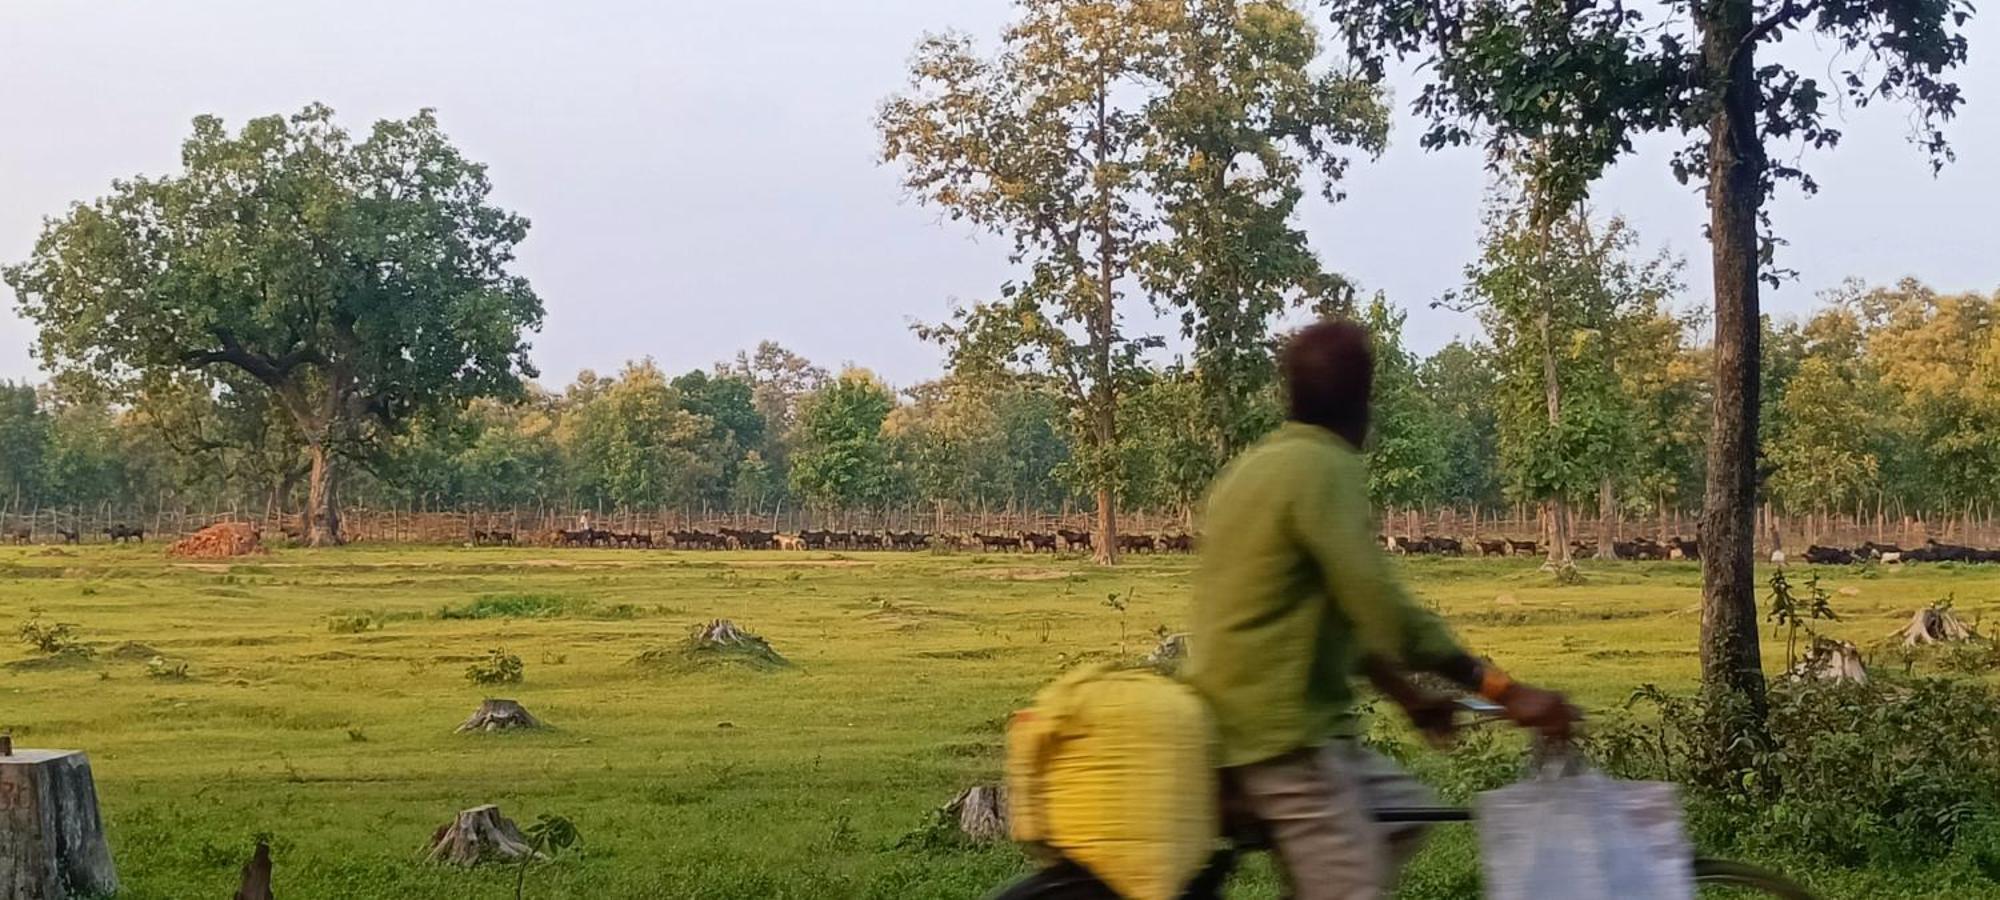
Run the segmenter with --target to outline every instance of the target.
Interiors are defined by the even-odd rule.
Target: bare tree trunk
[[[308,544],[315,547],[337,545],[343,541],[338,510],[335,468],[329,452],[322,442],[308,446],[311,463],[308,479],[308,499],[303,523]]]
[[[1570,547],[1570,525],[1566,500],[1558,494],[1544,502],[1550,522],[1548,555],[1543,568],[1561,573],[1575,569]],[[1549,310],[1546,304],[1539,313],[1537,322],[1541,340],[1546,407],[1549,423],[1553,428],[1560,423],[1561,392],[1552,344],[1552,327]],[[1541,253],[1546,254],[1548,242],[1546,229],[1543,225]]]
[[[1574,568],[1574,562],[1571,555],[1569,519],[1566,502],[1560,496],[1544,501],[1544,509],[1547,522],[1548,554],[1543,568],[1559,572]]]
[[[1616,536],[1613,530],[1616,501],[1613,482],[1610,475],[1606,474],[1601,478],[1599,492],[1597,533],[1598,543],[1596,558],[1600,560],[1611,560],[1616,558],[1614,547]]]
[[[1099,564],[1115,564],[1117,557],[1117,531],[1113,464],[1116,446],[1116,401],[1111,358],[1116,325],[1114,306],[1116,270],[1110,189],[1109,184],[1097,184],[1097,279],[1098,301],[1091,328],[1091,413],[1097,465],[1096,477],[1097,532],[1093,556]],[[1095,138],[1098,162],[1109,162],[1108,85],[1100,71],[1096,88],[1096,119]]]
[[[1759,722],[1765,707],[1765,681],[1761,666],[1755,587],[1753,534],[1760,393],[1759,245],[1758,224],[1765,161],[1756,118],[1761,105],[1760,88],[1754,74],[1754,42],[1745,41],[1752,29],[1753,7],[1749,0],[1721,0],[1695,9],[1707,83],[1725,85],[1722,100],[1709,123],[1708,198],[1715,298],[1712,426],[1709,437],[1701,542],[1703,593],[1700,655],[1704,688],[1744,697]]]

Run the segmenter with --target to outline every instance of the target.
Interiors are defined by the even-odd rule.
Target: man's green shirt
[[[1350,682],[1363,655],[1373,655],[1407,668],[1422,668],[1463,653],[1443,622],[1415,604],[1389,573],[1375,534],[1363,460],[1353,447],[1326,429],[1293,422],[1246,451],[1219,476],[1207,500],[1202,555],[1196,580],[1188,678],[1211,704],[1221,734],[1223,766],[1244,765],[1324,743],[1348,728],[1354,692]]]

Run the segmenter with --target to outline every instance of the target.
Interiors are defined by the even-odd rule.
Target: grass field
[[[273,835],[280,897],[511,897],[513,872],[440,870],[418,861],[432,831],[459,809],[492,801],[519,822],[549,812],[572,818],[584,836],[583,852],[530,872],[529,897],[976,897],[1025,865],[1018,851],[898,847],[956,789],[998,773],[1001,719],[1076,659],[1144,652],[1156,627],[1183,624],[1192,559],[1150,557],[1108,572],[1073,559],[915,554],[749,554],[374,547],[282,552],[229,564],[174,563],[153,547],[86,546],[61,557],[37,548],[0,548],[1,727],[13,727],[17,745],[83,748],[91,755],[126,898],[226,898],[256,833]],[[1621,564],[1589,569],[1586,585],[1557,588],[1527,560],[1413,560],[1401,564],[1422,597],[1437,604],[1469,643],[1523,677],[1565,688],[1593,710],[1614,707],[1642,682],[1687,689],[1696,677],[1697,571],[1691,563]],[[1868,646],[1933,598],[1952,592],[1968,619],[2000,610],[2000,568],[1826,572],[1845,620],[1828,630]],[[676,644],[694,624],[724,616],[769,639],[797,668],[778,672],[643,666],[634,657]],[[1975,896],[1981,884],[1931,872],[1798,872],[1833,897]],[[1443,834],[1412,873],[1412,888],[1431,896],[1467,895],[1474,865],[1465,828]],[[555,727],[543,733],[458,736],[452,730],[486,695],[513,696]],[[51,667],[10,636],[29,617],[76,624],[95,656]],[[490,690],[467,682],[466,666],[498,646],[526,662],[523,683]],[[184,680],[148,673],[154,653],[189,664]],[[1270,896],[1269,880],[1253,874],[1241,897]],[[1782,667],[1783,643],[1766,641],[1767,669]],[[1114,592],[1131,599],[1123,615],[1103,602]]]

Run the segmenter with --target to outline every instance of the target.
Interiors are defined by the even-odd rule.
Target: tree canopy
[[[115,181],[109,194],[48,222],[29,260],[5,270],[25,315],[39,327],[38,356],[61,377],[129,398],[196,375],[192,388],[222,395],[258,390],[289,418],[311,461],[308,532],[315,543],[340,540],[335,457],[364,458],[412,421],[479,396],[513,396],[533,370],[523,335],[541,324],[542,304],[525,280],[508,270],[529,223],[491,204],[486,169],[457,151],[431,112],[377,123],[365,139],[354,142],[325,106],[311,105],[295,115],[254,118],[232,135],[216,117],[199,117],[182,149],[180,173]]]

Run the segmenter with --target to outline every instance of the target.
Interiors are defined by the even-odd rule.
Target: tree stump
[[[0,758],[0,900],[54,900],[110,894],[119,889],[114,864],[103,833],[90,766],[85,753],[68,750],[20,750]]]
[[[521,728],[532,729],[543,727],[543,723],[532,715],[515,700],[490,698],[483,701],[479,708],[463,723],[455,729],[455,733],[486,732]]]
[[[243,866],[241,884],[233,900],[275,900],[271,888],[272,878],[272,864],[268,840],[258,838],[252,858]]]
[[[1900,632],[1904,646],[1910,646],[1968,640],[1977,635],[1945,605],[1927,607],[1914,613],[1910,623]]]
[[[1162,637],[1155,648],[1144,660],[1145,664],[1162,674],[1171,676],[1178,673],[1187,655],[1187,635],[1183,633],[1173,633]]]
[[[1857,646],[1848,641],[1820,638],[1816,638],[1805,656],[1796,665],[1792,674],[1796,677],[1826,681],[1849,681],[1857,683],[1868,682],[1868,674]]]
[[[764,638],[743,629],[728,619],[719,619],[694,629],[687,640],[684,652],[690,661],[697,664],[710,663],[733,663],[757,669],[769,670],[789,668],[792,664],[776,651]]]
[[[459,812],[453,822],[441,827],[434,835],[426,861],[468,867],[487,861],[509,861],[532,855],[539,856],[513,822],[501,815],[497,805],[488,804]]]
[[[969,839],[976,842],[991,842],[1008,840],[1009,834],[1006,794],[1000,785],[975,785],[963,791],[943,808],[944,815],[956,822],[960,831]]]

